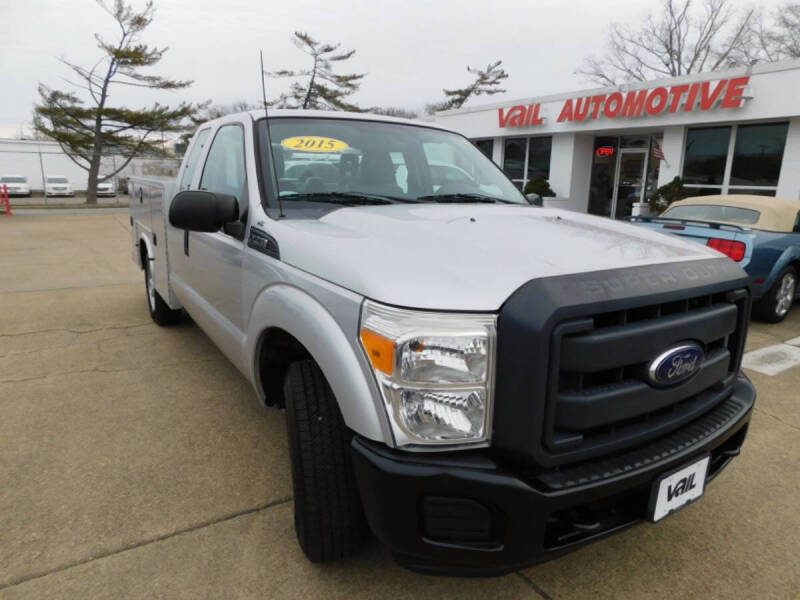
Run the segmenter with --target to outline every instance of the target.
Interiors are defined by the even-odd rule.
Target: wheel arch
[[[800,247],[791,246],[784,249],[783,251],[774,263],[769,271],[766,281],[765,290],[771,289],[776,282],[778,277],[786,267],[791,266],[800,274]]]
[[[138,254],[139,260],[139,265],[140,269],[144,270],[146,257],[151,258],[155,257],[152,244],[148,236],[141,232],[138,239],[138,244],[139,250]]]
[[[249,374],[261,403],[265,405],[280,405],[282,401],[282,388],[285,371],[294,360],[310,357],[319,365],[335,396],[346,425],[364,437],[389,443],[392,439],[384,408],[372,373],[365,369],[365,361],[336,320],[322,304],[305,291],[287,284],[277,284],[264,289],[254,303],[251,312],[245,346],[245,363],[252,370]],[[265,377],[282,377],[279,381],[265,381]]]

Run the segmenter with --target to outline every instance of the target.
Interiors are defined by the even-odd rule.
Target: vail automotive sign
[[[595,120],[602,116],[608,119],[644,117],[668,113],[707,111],[718,105],[723,109],[738,108],[743,104],[745,87],[749,82],[749,76],[735,78],[674,85],[669,87],[658,87],[650,89],[604,94],[568,99],[564,102],[557,120],[559,123],[564,122]],[[534,126],[543,124],[544,120],[540,115],[541,105],[537,104],[521,105],[498,109],[499,123],[500,128]]]

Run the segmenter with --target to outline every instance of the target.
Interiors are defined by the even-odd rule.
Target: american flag
[[[662,149],[659,144],[657,140],[653,140],[653,156],[658,159],[661,160],[665,160],[665,157]]]

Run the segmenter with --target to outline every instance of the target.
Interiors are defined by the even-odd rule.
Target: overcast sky
[[[294,30],[306,31],[322,41],[341,42],[343,49],[356,49],[356,55],[344,65],[346,72],[364,72],[368,74],[353,101],[362,106],[396,106],[419,109],[427,102],[441,100],[441,87],[457,87],[469,82],[466,65],[484,65],[499,58],[510,75],[505,96],[477,98],[474,103],[570,91],[592,86],[573,73],[586,54],[602,51],[610,21],[640,21],[660,1],[626,0],[490,0],[486,1],[442,0],[158,0],[155,21],[142,38],[146,43],[171,47],[154,73],[195,81],[191,89],[174,92],[156,92],[118,86],[112,102],[136,106],[156,100],[167,103],[210,100],[221,105],[241,99],[254,103],[260,99],[258,49],[264,49],[266,69],[307,67],[306,56],[293,46],[290,39]],[[92,35],[97,32],[113,40],[117,32],[113,20],[91,0],[0,0],[0,90],[0,123],[29,123],[38,82],[65,89],[68,69],[56,60],[61,56],[83,65],[91,65],[100,56]],[[268,79],[268,96],[276,97],[286,83]],[[780,0],[761,0],[760,4],[772,9]]]

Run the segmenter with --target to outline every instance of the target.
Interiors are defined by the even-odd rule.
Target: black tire
[[[151,317],[159,326],[168,326],[179,322],[181,318],[182,312],[180,309],[174,310],[170,308],[155,289],[152,274],[150,262],[144,254],[143,258],[146,293],[146,297]]]
[[[288,433],[294,494],[295,529],[300,546],[311,562],[327,562],[341,559],[356,552],[363,543],[367,529],[351,461],[350,444],[353,434],[345,425],[332,391],[318,365],[311,359],[290,364],[284,386]]]
[[[789,266],[783,269],[768,292],[754,305],[754,315],[761,320],[771,323],[777,323],[783,321],[791,310],[793,302],[797,295],[798,275],[795,267]]]

